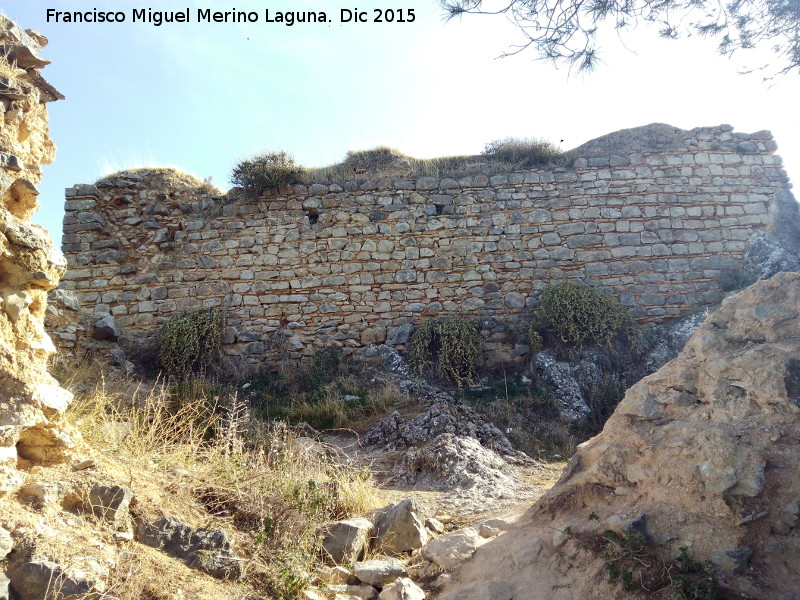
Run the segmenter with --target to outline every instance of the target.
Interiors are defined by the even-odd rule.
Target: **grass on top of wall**
[[[287,152],[266,152],[238,162],[232,169],[231,182],[235,185],[243,188],[248,196],[255,197],[265,193],[277,193],[281,188],[298,183],[342,184],[348,181],[363,181],[386,177],[399,178],[417,178],[425,176],[455,178],[482,174],[493,175],[540,167],[545,169],[567,164],[567,155],[550,142],[538,139],[505,138],[488,143],[482,153],[477,155],[459,155],[422,159],[409,156],[396,149],[386,146],[378,146],[368,150],[348,151],[342,162],[319,168],[307,168],[301,165]]]

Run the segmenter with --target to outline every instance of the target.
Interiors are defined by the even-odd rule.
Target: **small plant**
[[[475,323],[466,318],[455,315],[448,315],[426,320],[414,330],[410,340],[409,360],[413,367],[420,375],[431,368],[445,378],[462,387],[477,379],[477,368],[482,359],[481,340]]]
[[[741,290],[753,284],[758,280],[758,276],[752,267],[744,264],[739,264],[733,268],[723,271],[719,280],[719,284],[722,290],[726,292],[737,291]]]
[[[511,164],[518,168],[528,168],[536,166],[548,165],[559,161],[563,156],[563,152],[551,143],[545,140],[508,137],[487,143],[482,154],[496,160]]]
[[[191,374],[214,369],[219,366],[221,355],[220,349],[224,323],[223,313],[218,309],[197,309],[180,312],[169,319],[161,327],[158,337],[159,350],[158,355],[160,364],[166,373],[182,378]]]
[[[541,352],[544,348],[544,340],[539,330],[542,325],[536,318],[531,323],[528,332],[530,351],[534,353]]]
[[[231,184],[243,188],[246,194],[252,198],[258,197],[269,191],[276,191],[283,187],[302,181],[305,170],[302,166],[296,163],[293,157],[285,152],[281,151],[260,154],[250,159],[241,161],[233,168],[231,176]]]
[[[716,579],[712,563],[708,561],[700,562],[689,558],[687,547],[679,547],[680,554],[677,560],[677,572],[673,577],[673,585],[674,589],[673,600],[716,600],[722,597]]]
[[[632,344],[636,341],[636,326],[627,311],[615,297],[576,281],[563,281],[548,286],[542,294],[537,316],[540,320],[544,331],[560,343],[580,347],[591,345],[610,347],[616,339]]]
[[[649,569],[652,565],[646,562],[648,558],[643,538],[640,534],[633,532],[619,533],[612,530],[606,530],[602,536],[605,541],[605,548],[601,554],[607,571],[609,575],[609,582],[620,581],[625,591],[632,591],[637,588],[634,584],[634,569],[644,567]]]
[[[681,547],[679,557],[675,560],[665,560],[660,556],[659,549],[647,541],[641,533],[632,530],[624,532],[605,530],[602,535],[595,534],[582,536],[587,542],[585,548],[599,554],[604,563],[610,582],[619,582],[625,591],[633,592],[639,590],[652,594],[654,590],[671,590],[673,600],[718,600],[722,597],[712,565],[709,560],[701,563],[688,557],[687,547]]]

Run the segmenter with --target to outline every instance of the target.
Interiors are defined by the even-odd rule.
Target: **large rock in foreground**
[[[781,273],[730,298],[696,331],[678,357],[631,388],[601,434],[582,445],[559,483],[528,512],[520,527],[487,543],[451,575],[440,598],[466,598],[473,587],[494,582],[515,598],[559,600],[619,597],[621,583],[611,582],[599,550],[605,530],[639,532],[650,549],[664,559],[675,558],[683,546],[694,560],[713,562],[722,586],[744,597],[774,600],[796,597],[800,584],[800,536],[796,526],[800,483],[797,473],[800,452],[800,273]],[[671,588],[662,590],[663,598],[671,597]]]

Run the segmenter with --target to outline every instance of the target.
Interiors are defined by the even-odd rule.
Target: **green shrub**
[[[528,333],[530,350],[535,353],[540,352],[544,349],[544,340],[539,330],[543,325],[535,318],[530,325]]]
[[[224,317],[220,309],[195,309],[181,312],[173,316],[162,325],[158,337],[159,350],[158,355],[161,366],[167,374],[182,377],[203,371],[213,370],[219,367],[221,356],[220,348],[224,326]]]
[[[519,168],[525,168],[556,163],[562,159],[564,153],[551,143],[543,140],[523,138],[523,139],[508,137],[503,139],[493,141],[486,144],[482,154],[493,159],[514,165]]]
[[[636,326],[627,311],[615,297],[576,281],[563,281],[548,286],[542,294],[537,316],[545,333],[564,344],[581,347],[591,345],[610,347],[616,339],[634,344],[636,336]]]
[[[246,194],[251,197],[258,197],[269,191],[277,191],[279,188],[303,181],[303,177],[305,170],[302,166],[296,163],[293,157],[285,152],[281,151],[260,154],[250,159],[241,161],[233,168],[231,176],[231,184],[243,188]]]
[[[482,359],[481,340],[475,323],[466,318],[455,315],[448,315],[426,320],[414,330],[410,340],[409,360],[413,368],[420,374],[431,368],[446,379],[455,382],[460,388],[477,378],[477,368]]]

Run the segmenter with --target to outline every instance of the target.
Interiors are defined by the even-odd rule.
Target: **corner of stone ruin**
[[[22,30],[4,16],[0,15],[0,130],[0,497],[14,490],[24,480],[19,468],[32,464],[62,462],[71,444],[63,416],[73,396],[48,373],[47,359],[56,350],[44,327],[47,292],[57,286],[66,269],[66,260],[54,245],[45,229],[30,222],[38,206],[36,185],[42,178],[41,165],[52,162],[56,151],[47,126],[47,103],[64,98],[39,73],[48,62],[37,55],[48,39],[33,30]]]

